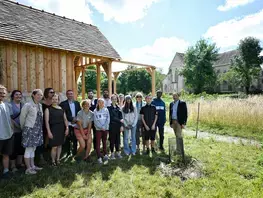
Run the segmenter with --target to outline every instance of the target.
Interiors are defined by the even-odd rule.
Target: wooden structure
[[[97,27],[53,14],[6,0],[0,0],[0,63],[2,67],[3,78],[1,83],[5,85],[9,91],[16,89],[29,93],[36,88],[43,88],[52,87],[56,92],[65,93],[69,88],[74,90],[77,95],[77,82],[81,73],[83,74],[88,67],[92,65],[96,65],[97,79],[97,97],[100,97],[100,76],[102,69],[106,72],[108,79],[108,85],[109,93],[112,94],[112,79],[115,83],[114,86],[116,91],[116,81],[118,76],[121,71],[112,73],[112,62],[115,61],[126,63],[131,63],[129,62],[120,61],[120,56]],[[155,67],[136,63],[132,63],[135,65],[143,65],[151,74],[153,78],[153,94],[155,90]],[[85,78],[82,74],[82,95],[83,99],[85,96]]]

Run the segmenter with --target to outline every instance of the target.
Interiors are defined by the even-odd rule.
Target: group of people
[[[67,100],[61,102],[58,94],[51,88],[45,88],[44,93],[39,89],[32,90],[31,101],[24,104],[22,102],[22,92],[18,90],[12,91],[9,103],[4,102],[7,94],[7,90],[4,86],[0,85],[0,154],[2,154],[3,166],[3,175],[8,174],[10,169],[14,171],[21,167],[25,166],[26,169],[25,174],[35,174],[43,168],[35,165],[35,153],[37,152],[41,161],[45,161],[44,154],[49,147],[52,166],[58,166],[60,162],[62,150],[69,156],[74,156],[76,160],[91,161],[90,152],[91,154],[92,144],[97,156],[97,160],[100,164],[110,159],[122,158],[122,153],[120,148],[121,142],[121,133],[123,133],[123,155],[136,155],[140,150],[141,141],[144,154],[156,153],[155,143],[155,139],[157,128],[159,133],[159,149],[164,151],[164,128],[166,121],[166,106],[162,98],[162,92],[157,90],[157,97],[152,100],[152,96],[147,95],[144,102],[142,93],[137,93],[135,97],[136,101],[134,103],[130,95],[116,94],[109,96],[108,90],[103,90],[103,97],[96,99],[92,90],[88,91],[88,98],[84,100],[80,103],[74,99],[74,94],[73,90],[67,90],[66,94]],[[170,125],[174,130],[176,137],[182,138],[182,130],[186,124],[187,120],[187,108],[185,102],[179,100],[179,94],[175,93],[173,96],[174,101],[170,103],[169,110],[169,117]],[[108,155],[107,148],[107,139],[110,143],[110,155]],[[82,152],[85,151],[84,157]]]

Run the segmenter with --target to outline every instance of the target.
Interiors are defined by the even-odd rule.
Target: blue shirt
[[[166,109],[164,101],[162,99],[154,98],[151,104],[155,106],[158,113],[157,125],[160,126],[165,124],[166,120]]]
[[[176,102],[174,102],[172,114],[172,119],[177,120],[178,118],[177,117],[177,113],[179,101],[178,99]]]

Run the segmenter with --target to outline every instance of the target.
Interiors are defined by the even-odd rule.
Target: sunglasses
[[[54,94],[55,92],[54,91],[50,91],[49,93]]]

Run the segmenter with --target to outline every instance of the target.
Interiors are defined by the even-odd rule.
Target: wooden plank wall
[[[33,89],[38,88],[44,90],[44,88],[51,87],[57,92],[64,93],[69,89],[75,89],[76,87],[75,82],[74,59],[73,53],[31,46],[27,45],[17,44],[9,42],[4,42],[0,41],[1,52],[0,57],[2,59],[4,67],[3,69],[4,77],[4,84],[7,88],[9,92],[15,89],[19,89],[23,92],[31,92]]]

